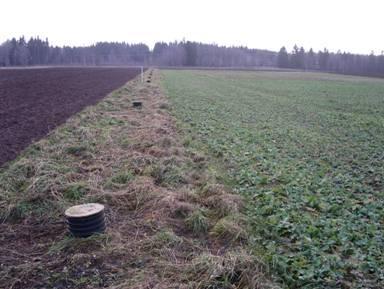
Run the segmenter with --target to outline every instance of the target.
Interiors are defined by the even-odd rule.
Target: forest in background
[[[99,42],[93,45],[84,47],[72,47],[68,46],[60,47],[50,45],[48,39],[43,40],[38,37],[27,40],[22,37],[18,39],[14,38],[5,42],[0,45],[0,66],[4,67],[11,66],[56,65],[82,65],[86,66],[103,65],[114,65],[173,66],[180,67],[184,66],[197,67],[275,67],[291,69],[312,70],[361,75],[384,76],[384,54],[378,55],[362,55],[339,51],[336,53],[330,52],[326,49],[316,52],[311,49],[307,51],[302,47],[295,46],[290,53],[283,46],[279,52],[257,49],[251,49],[243,46],[235,47],[229,47],[189,41],[177,41],[169,43],[161,42],[156,43],[152,51],[145,43],[131,44],[123,42]]]

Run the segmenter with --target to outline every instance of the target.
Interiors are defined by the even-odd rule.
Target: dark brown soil
[[[130,68],[42,68],[40,69],[8,69],[0,70],[0,166],[13,159],[32,142],[41,138],[72,115],[78,112],[88,105],[94,104],[112,91],[136,76],[141,70]]]

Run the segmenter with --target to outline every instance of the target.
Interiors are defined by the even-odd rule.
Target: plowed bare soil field
[[[64,122],[69,117],[89,105],[94,104],[115,89],[134,77],[139,73],[139,69],[129,68],[43,68],[39,69],[8,69],[0,70],[0,167],[6,162],[15,158],[20,151],[27,147],[30,143],[43,137],[51,130]]]

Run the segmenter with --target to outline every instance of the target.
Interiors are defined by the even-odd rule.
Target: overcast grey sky
[[[184,39],[224,45],[247,45],[247,47],[277,50],[284,44],[290,50],[295,43],[302,45],[307,49],[311,47],[317,50],[327,47],[332,51],[343,50],[358,53],[369,53],[373,50],[377,54],[384,50],[384,1],[380,0],[256,0],[219,1],[199,0],[188,1],[166,0],[125,1],[121,0],[67,0],[63,1],[47,0],[1,0],[0,33],[0,41],[23,35],[28,38],[34,36],[47,37],[52,45],[87,45],[100,41],[144,42],[152,47],[156,41],[171,41]]]

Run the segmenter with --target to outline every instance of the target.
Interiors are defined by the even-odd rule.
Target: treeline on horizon
[[[18,39],[14,38],[5,42],[0,45],[0,66],[4,67],[11,66],[56,65],[82,65],[86,66],[101,65],[140,65],[171,66],[180,67],[184,66],[199,67],[242,67],[246,68],[259,67],[275,67],[291,69],[314,70],[348,74],[384,76],[384,54],[378,55],[361,55],[342,52],[333,53],[326,50],[315,52],[311,49],[307,51],[302,47],[295,46],[290,53],[283,46],[279,52],[257,49],[250,49],[246,47],[230,47],[187,41],[177,41],[169,43],[161,42],[156,43],[152,51],[146,44],[130,44],[123,42],[99,42],[94,45],[83,47],[73,47],[67,46],[61,47],[49,45],[48,39],[43,40],[37,37],[27,40],[23,37]]]
[[[281,48],[277,55],[277,66],[281,68],[288,68],[308,70],[316,70],[346,74],[366,75],[377,76],[384,76],[384,54],[377,56],[372,53],[369,55],[361,55],[338,51],[337,53],[332,53],[325,49],[316,53],[311,49],[307,51],[302,47],[300,49],[296,44],[291,53],[288,53],[285,47]]]

